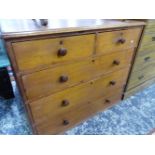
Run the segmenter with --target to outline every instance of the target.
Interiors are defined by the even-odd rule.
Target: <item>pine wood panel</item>
[[[57,92],[77,84],[85,82],[94,78],[101,75],[107,74],[108,72],[112,72],[124,67],[126,67],[130,64],[134,51],[135,50],[131,49],[130,50],[126,50],[118,52],[116,52],[103,56],[86,59],[86,60],[75,63],[68,64],[54,68],[45,70],[22,76],[22,79],[27,98],[30,100],[44,96],[52,93]],[[68,81],[64,82],[61,82],[60,79],[63,76],[68,77]],[[120,64],[115,64],[115,63],[119,63]]]
[[[121,50],[125,49],[132,48],[136,47],[138,43],[140,34],[141,33],[141,29],[139,28],[134,28],[132,29],[124,30],[109,32],[103,33],[99,33],[97,36],[97,42],[96,49],[97,47],[96,52],[98,54],[103,54],[113,51]],[[120,39],[124,39],[124,42],[120,43],[119,41]]]
[[[105,109],[110,107],[116,103],[117,102],[121,100],[122,94],[122,89],[118,89],[117,91],[118,92],[113,94],[111,93],[107,96],[100,98],[94,101],[86,102],[84,104],[78,105],[70,109],[67,109],[65,113],[53,115],[53,117],[50,117],[42,123],[36,124],[37,132],[40,134],[59,134],[64,131],[76,125],[82,121],[84,121],[84,120],[98,112],[105,110]],[[66,125],[62,124],[64,120],[66,120],[70,123]],[[108,100],[109,102],[107,103],[106,101]]]
[[[142,36],[140,45],[136,55],[136,58],[134,64],[127,86],[125,94],[125,98],[130,97],[128,96],[132,95],[137,92],[141,89],[145,88],[145,87],[149,86],[150,82],[149,82],[155,75],[154,66],[155,68],[155,20],[147,20],[147,24],[144,30],[143,36]]]
[[[95,39],[95,35],[94,34],[90,34],[88,35],[84,35],[76,36],[66,37],[51,39],[36,40],[20,42],[14,43],[12,44],[15,55],[16,61],[18,66],[18,70],[21,71],[30,70],[30,69],[46,67],[48,65],[66,62],[67,61],[69,61],[80,58],[84,58],[92,55],[92,54],[94,50]],[[58,52],[60,49],[64,49],[64,47],[67,51],[67,54],[63,56],[58,56]]]

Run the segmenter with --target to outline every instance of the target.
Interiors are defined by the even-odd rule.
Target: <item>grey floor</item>
[[[144,135],[150,133],[155,127],[155,84],[153,85],[124,101],[119,103],[111,108],[103,112],[97,114],[93,117],[73,128],[65,133],[69,135],[102,135]],[[32,134],[31,128],[27,119],[24,107],[17,89],[15,83],[13,83],[13,86],[15,94],[15,99],[7,100],[0,98],[0,134],[17,134],[19,135]]]

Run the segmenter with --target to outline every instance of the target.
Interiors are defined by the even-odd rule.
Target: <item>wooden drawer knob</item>
[[[111,101],[109,99],[105,99],[105,103],[108,103],[108,105]]]
[[[69,105],[69,101],[67,100],[63,100],[61,105],[64,107]]]
[[[48,19],[40,19],[41,25],[43,26],[47,26],[48,24]]]
[[[140,80],[144,78],[144,75],[142,75],[137,78]]]
[[[152,37],[152,41],[155,41],[155,37]]]
[[[110,85],[115,85],[116,83],[116,81],[110,81]]]
[[[150,60],[150,59],[149,55],[148,57],[145,57],[144,60],[146,62]]]
[[[69,81],[68,80],[68,76],[64,75],[60,76],[59,80],[61,83]]]
[[[123,44],[127,41],[123,38],[119,38],[117,41],[117,43],[122,44]]]
[[[118,60],[114,60],[113,63],[115,65],[119,65],[120,63],[120,61]]]
[[[68,125],[69,123],[69,121],[67,120],[63,120],[63,125]]]
[[[65,56],[67,53],[67,49],[63,48],[60,48],[58,51],[58,56]]]

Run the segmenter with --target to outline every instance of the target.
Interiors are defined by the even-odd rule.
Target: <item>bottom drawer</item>
[[[110,96],[104,97],[95,101],[85,103],[80,106],[75,107],[69,110],[65,113],[61,115],[56,115],[43,123],[36,125],[36,127],[38,134],[59,134],[74,126],[84,120],[93,115],[97,112],[103,111],[105,109],[112,106],[112,105],[121,100],[122,94],[122,89],[118,89],[120,90],[117,90],[117,93]]]
[[[136,87],[134,87],[134,88],[129,90],[125,92],[123,99],[126,99],[131,96],[136,94],[137,93],[150,86],[155,83],[155,77],[152,78],[146,81],[140,85]]]

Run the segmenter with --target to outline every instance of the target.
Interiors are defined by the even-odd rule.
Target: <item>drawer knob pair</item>
[[[70,122],[67,120],[63,120],[63,125],[68,125]]]
[[[115,65],[119,65],[120,63],[120,61],[118,60],[114,60],[113,63]]]
[[[61,104],[62,107],[68,106],[69,105],[69,101],[67,100],[63,100]]]
[[[64,75],[63,75],[61,76],[60,76],[59,80],[62,84],[63,83],[68,81],[68,76]]]
[[[57,55],[60,56],[65,56],[67,53],[67,49],[63,48],[60,48],[58,51]]]
[[[116,81],[110,81],[110,85],[115,85],[116,83]]]
[[[123,44],[127,41],[123,38],[119,38],[117,41],[117,43],[122,44]]]

